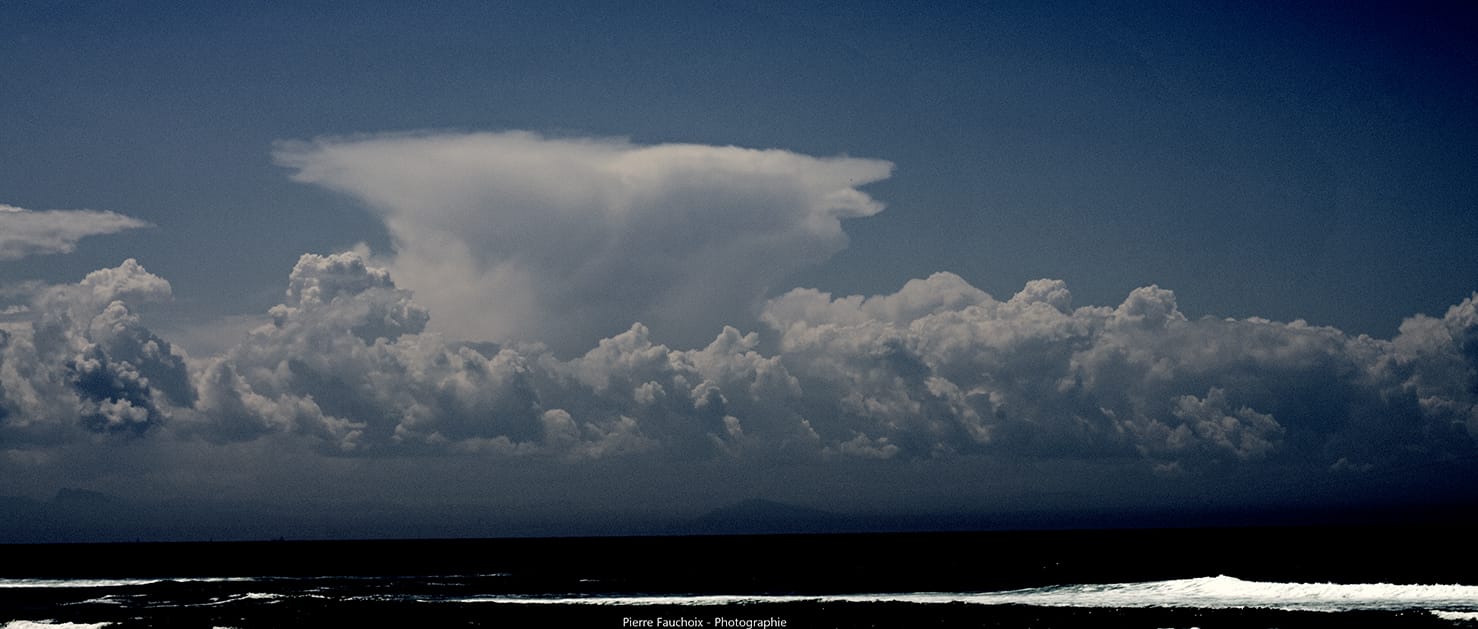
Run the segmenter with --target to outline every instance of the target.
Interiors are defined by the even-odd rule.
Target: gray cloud
[[[1472,456],[1478,422],[1478,293],[1451,308],[1443,317],[1412,316],[1391,341],[1350,335],[1333,328],[1258,319],[1186,318],[1171,291],[1152,286],[1134,290],[1117,306],[1077,306],[1063,281],[1037,279],[1003,302],[946,272],[910,282],[891,295],[840,297],[800,288],[768,301],[761,318],[777,337],[778,353],[763,354],[759,334],[726,326],[702,348],[681,350],[657,342],[640,322],[568,360],[539,345],[454,342],[426,329],[431,315],[385,271],[351,252],[328,256],[303,255],[290,275],[284,302],[230,351],[189,364],[141,323],[128,304],[169,296],[169,284],[131,262],[90,274],[78,284],[42,289],[31,304],[32,323],[0,335],[0,443],[16,447],[131,434],[220,445],[289,438],[332,458],[411,454],[564,462],[620,459],[814,463],[876,459],[948,461],[960,458],[1124,462],[1169,473],[1202,474],[1268,464],[1327,470],[1334,473]]]
[[[764,359],[752,351],[757,339],[729,329],[705,349],[679,353],[651,342],[640,324],[572,360],[563,362],[537,346],[527,349],[443,342],[439,335],[423,332],[427,314],[380,269],[367,266],[356,254],[304,255],[292,272],[287,303],[272,308],[273,322],[250,333],[244,343],[205,364],[197,378],[201,398],[192,422],[181,428],[221,441],[250,440],[269,433],[290,432],[309,436],[330,452],[425,451],[547,456],[578,459],[662,449],[686,455],[719,451],[742,437],[742,426],[729,415],[721,384],[755,398],[790,385],[775,359]]]
[[[1350,469],[1419,457],[1458,457],[1470,453],[1473,418],[1473,298],[1455,307],[1442,320],[1415,316],[1392,342],[1345,335],[1336,329],[1255,319],[1186,319],[1170,291],[1151,286],[1135,290],[1117,307],[1071,307],[1071,294],[1060,280],[1036,280],[1001,302],[950,273],[913,281],[892,295],[839,297],[800,288],[768,302],[762,319],[779,334],[779,354],[761,355],[758,335],[727,327],[702,349],[678,350],[656,342],[640,323],[572,359],[561,359],[539,346],[448,343],[422,330],[427,315],[385,275],[350,253],[327,257],[303,256],[290,281],[289,302],[273,309],[274,321],[202,373],[200,415],[215,431],[237,419],[235,438],[249,439],[273,430],[310,434],[337,452],[428,449],[502,455],[595,458],[638,452],[683,458],[935,458],[965,455],[1138,460],[1168,472],[1273,462]]]
[[[356,254],[348,253],[329,256],[303,255],[290,276],[287,302],[271,309],[272,323],[253,330],[242,344],[205,364],[198,377],[200,401],[193,421],[182,428],[218,441],[250,440],[269,433],[286,432],[307,436],[332,453],[370,453],[383,450],[484,452],[504,455],[537,454],[598,455],[645,444],[631,419],[613,415],[597,421],[578,421],[562,408],[544,406],[538,389],[539,367],[517,351],[446,344],[437,334],[422,334],[428,313],[411,301],[409,292],[396,287],[384,270],[367,266]]]
[[[899,447],[898,455],[924,456],[969,451],[1046,456],[1138,456],[1166,470],[1274,460],[1323,466],[1389,463],[1395,460],[1471,455],[1474,428],[1474,355],[1471,351],[1474,297],[1453,308],[1443,319],[1411,318],[1394,341],[1348,336],[1333,328],[1263,320],[1187,319],[1178,309],[1172,292],[1154,287],[1135,289],[1120,306],[1069,309],[1070,295],[1059,281],[1035,281],[1008,301],[995,301],[948,274],[913,282],[892,296],[834,298],[815,291],[795,290],[771,302],[764,319],[782,332],[781,358],[809,394],[807,402],[826,401],[813,424],[826,441],[853,435]]]
[[[786,151],[684,144],[636,145],[620,139],[544,138],[527,132],[377,136],[281,144],[278,162],[297,170],[294,179],[342,191],[366,202],[381,214],[396,247],[386,266],[437,315],[435,328],[468,339],[537,340],[570,355],[641,321],[660,338],[686,347],[701,344],[724,324],[750,326],[759,303],[774,283],[799,268],[825,259],[847,245],[840,220],[879,213],[883,206],[856,188],[889,177],[890,162],[843,157],[817,158]]]
[[[143,434],[167,422],[176,408],[189,408],[196,400],[185,359],[143,325],[128,304],[169,298],[169,282],[149,273],[131,258],[117,267],[95,271],[76,284],[40,289],[28,311],[35,315],[28,326],[12,326],[9,332],[0,332],[0,433],[5,444],[60,442],[86,434]]]
[[[0,260],[14,260],[33,255],[74,252],[77,241],[88,236],[109,234],[149,226],[145,221],[108,211],[80,210],[57,210],[33,211],[0,203]]]

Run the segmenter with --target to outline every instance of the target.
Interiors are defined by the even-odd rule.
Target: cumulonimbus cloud
[[[788,151],[688,144],[639,145],[620,139],[550,138],[523,132],[353,137],[280,144],[277,161],[296,170],[294,179],[348,193],[379,212],[396,248],[385,264],[436,315],[432,328],[467,339],[537,340],[569,355],[640,321],[665,342],[691,347],[705,342],[723,325],[751,326],[760,303],[776,282],[798,269],[825,259],[846,246],[841,220],[875,214],[884,206],[857,188],[889,177],[893,165],[885,161],[844,157],[817,158]]]
[[[291,438],[334,457],[426,454],[583,460],[629,456],[740,460],[935,459],[964,456],[1133,461],[1164,471],[1194,473],[1269,463],[1351,471],[1407,461],[1473,457],[1478,424],[1478,293],[1439,317],[1412,316],[1389,341],[1298,322],[1185,317],[1170,289],[1138,287],[1119,304],[1078,306],[1064,281],[1037,279],[1002,301],[948,272],[909,282],[890,295],[836,296],[803,287],[771,297],[774,282],[845,247],[842,220],[878,213],[883,207],[857,188],[890,175],[889,162],[729,147],[675,144],[644,146],[613,139],[550,138],[513,132],[360,137],[282,144],[276,156],[299,180],[349,193],[380,213],[396,249],[381,258],[359,253],[303,254],[288,278],[284,302],[267,311],[270,320],[220,355],[190,361],[142,324],[136,303],[169,296],[169,284],[130,260],[73,284],[29,289],[30,303],[8,307],[0,334],[0,449],[92,440],[174,437],[208,445]],[[0,257],[68,248],[81,235],[140,226],[136,220],[105,212],[37,213],[2,206],[0,226],[73,222],[49,241],[29,226],[0,245]]]
[[[80,210],[56,210],[34,211],[0,203],[0,260],[14,260],[33,255],[67,253],[75,250],[76,243],[84,237],[108,234],[150,226],[147,222],[110,211]]]

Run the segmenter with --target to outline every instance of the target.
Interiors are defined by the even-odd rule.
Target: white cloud
[[[1455,307],[1441,320],[1413,317],[1394,341],[1348,336],[1335,329],[1263,320],[1187,319],[1178,309],[1172,292],[1155,287],[1137,288],[1119,306],[1069,308],[1072,299],[1062,282],[1038,280],[1006,302],[996,301],[948,274],[936,274],[893,295],[839,298],[802,288],[772,300],[763,319],[782,332],[780,360],[807,393],[804,403],[823,442],[849,445],[843,452],[878,442],[898,447],[898,457],[974,451],[1012,456],[1083,457],[1142,457],[1165,470],[1268,461],[1320,465],[1386,463],[1409,456],[1440,458],[1473,453],[1466,426],[1473,423],[1478,318],[1472,298]]]
[[[1442,319],[1412,318],[1394,342],[1349,336],[1330,328],[1261,320],[1186,319],[1168,289],[1138,288],[1116,307],[1071,307],[1071,294],[1060,280],[1037,280],[1002,302],[948,273],[913,281],[892,295],[839,297],[801,288],[770,301],[763,318],[781,334],[779,354],[763,356],[756,336],[727,327],[702,349],[676,350],[656,342],[640,323],[572,359],[561,359],[539,346],[449,343],[423,330],[428,315],[384,273],[351,254],[303,257],[290,279],[289,302],[272,309],[273,321],[201,371],[194,430],[221,440],[250,440],[269,433],[303,434],[331,452],[436,451],[581,459],[644,453],[668,457],[809,460],[832,458],[946,458],[968,455],[1063,459],[1141,459],[1156,469],[1191,471],[1268,462],[1322,467],[1379,465],[1412,456],[1457,456],[1473,449],[1465,427],[1474,418],[1473,373],[1473,299],[1456,306]]]
[[[840,220],[877,214],[883,206],[856,188],[889,177],[892,165],[883,161],[843,157],[817,158],[787,151],[684,144],[638,145],[618,139],[544,138],[527,132],[378,136],[281,144],[278,162],[298,170],[294,179],[344,191],[378,210],[394,240],[395,251],[388,263],[396,278],[436,315],[433,328],[468,339],[539,340],[566,354],[576,353],[640,321],[660,338],[686,347],[701,344],[723,325],[750,326],[759,301],[787,274],[828,257],[847,245]]]
[[[612,410],[593,419],[577,418],[562,408],[545,406],[540,389],[560,390],[558,375],[542,373],[532,359],[513,350],[445,344],[437,334],[422,334],[428,315],[382,269],[367,266],[355,253],[328,256],[303,255],[290,276],[287,302],[271,309],[272,322],[253,330],[242,344],[205,363],[197,376],[200,401],[192,418],[180,428],[219,441],[251,440],[270,433],[295,433],[311,439],[328,452],[369,454],[382,451],[446,451],[495,455],[606,456],[649,447],[636,422]],[[551,402],[575,399],[575,393],[549,395]]]
[[[1478,437],[1478,292],[1450,308],[1440,320],[1420,314],[1404,321],[1389,353],[1378,366],[1379,375],[1402,380],[1403,390],[1414,395],[1419,406],[1425,413],[1453,426],[1464,426],[1469,434]]]
[[[170,297],[170,284],[131,261],[90,274],[76,284],[36,288],[28,305],[31,324],[0,327],[0,447],[12,448],[163,434],[221,444],[292,438],[325,454],[364,457],[410,453],[568,461],[621,458],[825,463],[839,459],[950,460],[965,456],[1017,460],[1140,461],[1143,468],[1192,473],[1268,464],[1351,470],[1473,455],[1478,415],[1478,293],[1451,308],[1442,318],[1412,316],[1389,342],[1303,323],[1184,317],[1168,289],[1137,288],[1119,305],[1072,307],[1071,293],[1060,280],[1037,280],[1002,302],[946,272],[910,282],[891,295],[839,297],[800,288],[769,301],[762,318],[780,334],[778,354],[763,355],[757,335],[726,326],[700,349],[673,350],[639,322],[570,359],[537,345],[450,342],[425,329],[430,316],[388,273],[353,253],[302,256],[289,278],[285,301],[238,344],[216,357],[189,363],[140,321],[133,304]]]
[[[28,310],[34,315],[29,326],[12,326],[0,332],[0,443],[53,443],[90,435],[123,434],[140,435],[167,423],[175,410],[192,406],[196,397],[184,359],[165,341],[144,326],[129,304],[169,298],[170,285],[129,258],[118,267],[93,271],[77,284],[39,288]]]
[[[150,226],[145,221],[108,211],[80,210],[57,210],[33,211],[0,203],[0,260],[14,260],[33,255],[74,252],[77,241],[88,236],[110,234]]]
[[[241,344],[201,364],[196,376],[199,404],[177,430],[219,442],[252,440],[274,433],[298,434],[317,443],[324,452],[367,455],[387,451],[461,452],[492,456],[535,456],[568,459],[602,458],[657,451],[668,457],[807,455],[820,447],[804,419],[786,408],[801,392],[778,358],[757,354],[758,337],[728,327],[703,349],[680,351],[653,342],[639,323],[572,360],[561,360],[537,345],[525,348],[445,342],[440,335],[424,332],[425,312],[381,270],[365,264],[355,253],[329,256],[304,255],[292,272],[287,302],[271,309],[272,322],[251,332]]]

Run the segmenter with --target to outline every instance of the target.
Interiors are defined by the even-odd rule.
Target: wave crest
[[[1478,611],[1478,586],[1460,585],[1408,585],[1383,583],[1359,584],[1256,582],[1223,575],[1214,577],[1122,584],[1060,586],[971,595],[969,601],[982,603],[1085,607],[1187,607],[1210,608],[1264,608],[1311,611],[1438,609],[1458,611]]]

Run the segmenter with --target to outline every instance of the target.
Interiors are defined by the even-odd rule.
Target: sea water
[[[692,539],[444,541],[346,544],[320,543],[209,546],[27,547],[0,580],[0,629],[189,626],[193,627],[446,626],[500,626],[797,629],[816,627],[1194,627],[1478,626],[1478,591],[1460,557],[1402,563],[1369,551],[1361,561],[1337,562],[1338,554],[1313,555],[1263,543],[1279,552],[1154,556],[1143,554],[1150,541],[1176,543],[1175,535],[1225,535],[1224,532],[1139,535],[1128,533],[1014,537],[992,534],[956,536],[814,536]],[[1188,569],[1231,566],[1254,574],[1182,575]],[[169,564],[179,551],[191,551],[194,562]],[[1265,578],[1268,573],[1323,577],[1285,580]],[[15,575],[21,563],[42,575]],[[1171,578],[1132,579],[1145,573],[1164,573]],[[158,573],[163,569],[190,570],[187,576]],[[67,560],[47,566],[47,552]]]
[[[501,611],[510,608],[572,609],[589,608],[609,613],[578,616],[608,627],[745,627],[787,629],[803,626],[826,626],[828,606],[847,605],[846,611],[836,613],[837,627],[874,607],[902,623],[938,617],[989,619],[1003,610],[1018,618],[1025,609],[1071,608],[1115,612],[1127,610],[1252,610],[1312,612],[1333,617],[1354,612],[1396,612],[1417,613],[1458,626],[1478,620],[1478,585],[1258,582],[1223,576],[1130,583],[1068,584],[992,592],[924,592],[804,594],[719,594],[584,592],[513,593],[496,591],[496,575],[440,575],[362,578],[321,577],[201,579],[4,579],[0,584],[10,595],[10,604],[0,610],[4,629],[158,626],[186,618],[200,619],[214,626],[275,626],[295,608],[328,611],[345,620],[394,608],[436,618],[494,623],[500,619],[531,617],[527,612]],[[44,608],[24,610],[22,592],[31,592],[37,601],[49,601]],[[1299,626],[1296,617],[1283,626]],[[30,617],[14,617],[26,610]]]

